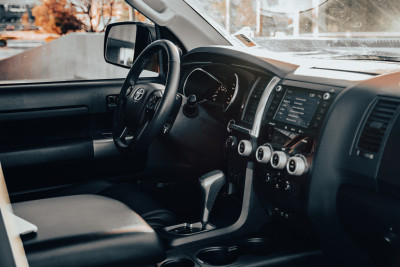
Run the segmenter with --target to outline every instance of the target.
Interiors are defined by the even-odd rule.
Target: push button
[[[274,165],[278,165],[279,161],[279,156],[276,154],[274,154],[272,164]]]
[[[294,172],[296,168],[296,164],[295,160],[291,159],[289,161],[288,169],[290,172]]]

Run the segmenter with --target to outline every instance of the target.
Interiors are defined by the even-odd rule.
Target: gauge
[[[214,65],[219,67],[212,70],[210,67],[206,70],[202,68],[194,68],[186,75],[183,84],[183,92],[185,96],[194,95],[196,96],[199,102],[206,101],[215,106],[220,107],[225,112],[234,101],[238,90],[238,76],[232,70],[222,69],[220,65]]]
[[[236,82],[234,82],[230,88],[231,89],[227,90],[225,102],[225,106],[228,107],[234,98],[236,90]]]
[[[228,110],[227,109],[233,101],[236,95],[237,87],[237,79],[235,79],[234,82],[227,84],[219,84],[209,99],[211,101],[223,107],[224,111]],[[235,78],[237,78],[237,75],[235,75]]]
[[[239,79],[237,74],[234,74],[235,79],[234,80],[234,81],[229,88],[229,90],[227,90],[225,102],[224,109],[225,112],[234,101],[236,97],[238,90]]]
[[[222,84],[220,84],[217,88],[213,94],[211,98],[212,101],[218,103],[224,103],[224,99],[227,91],[227,89],[226,85]]]
[[[209,99],[212,88],[220,87],[219,86],[224,83],[222,82],[214,76],[208,72],[200,68],[196,68],[192,70],[187,75],[183,85],[183,92],[185,96],[196,95],[198,101],[201,101],[205,99]],[[214,88],[214,94],[216,90]]]

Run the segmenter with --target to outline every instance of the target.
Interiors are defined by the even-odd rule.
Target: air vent
[[[243,122],[247,125],[250,126],[253,124],[257,108],[261,97],[266,87],[268,80],[265,78],[261,78],[257,83],[251,92],[251,94],[248,100],[243,118]]]
[[[380,149],[383,140],[388,129],[391,125],[392,118],[393,118],[399,106],[398,102],[386,100],[378,100],[378,101],[371,112],[366,122],[362,131],[358,142],[359,154],[364,155],[369,158],[373,158],[373,154],[369,153],[378,153]]]

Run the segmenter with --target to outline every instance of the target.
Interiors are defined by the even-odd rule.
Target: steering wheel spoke
[[[118,136],[120,137],[115,138],[115,142],[119,144],[120,146],[125,147],[129,147],[131,144],[133,140],[133,136],[131,134],[130,136],[130,131],[128,127],[125,126],[120,135]]]
[[[146,120],[145,122],[136,129],[134,137],[134,140],[140,140],[141,137],[143,133],[144,133],[150,122],[150,120]]]
[[[145,109],[146,115],[146,116],[150,116],[150,118],[151,120],[153,116],[158,109],[160,105],[162,98],[162,92],[159,90],[155,90],[150,96],[147,101]]]
[[[159,40],[150,44],[139,56],[135,61],[125,80],[123,87],[122,87],[114,114],[113,132],[114,142],[118,150],[122,153],[145,149],[158,135],[169,117],[174,105],[179,84],[180,74],[180,56],[178,50],[174,44],[167,40]],[[168,57],[168,73],[163,77],[166,77],[165,85],[151,82],[147,83],[138,79],[146,64],[159,50],[163,50]]]

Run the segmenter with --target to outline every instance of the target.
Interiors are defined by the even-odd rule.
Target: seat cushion
[[[110,186],[98,192],[99,195],[106,196],[120,201],[129,207],[137,213],[151,225],[155,229],[163,228],[167,226],[173,225],[177,223],[175,216],[170,211],[165,209],[155,200],[139,190],[131,184],[124,183]]]
[[[154,229],[160,229],[177,223],[176,216],[168,210],[164,208],[156,201],[138,189],[133,184],[127,183],[116,184],[101,180],[95,180],[93,181],[76,184],[59,189],[50,191],[41,197],[47,198],[82,194],[89,194],[105,196],[120,201],[137,213]]]
[[[164,259],[165,253],[163,246],[153,229],[137,214],[120,202],[103,196],[93,195],[75,195],[22,202],[13,204],[15,214],[34,224],[38,227],[37,234],[29,235],[23,238],[23,242],[30,266],[140,266],[148,264],[154,264]]]

